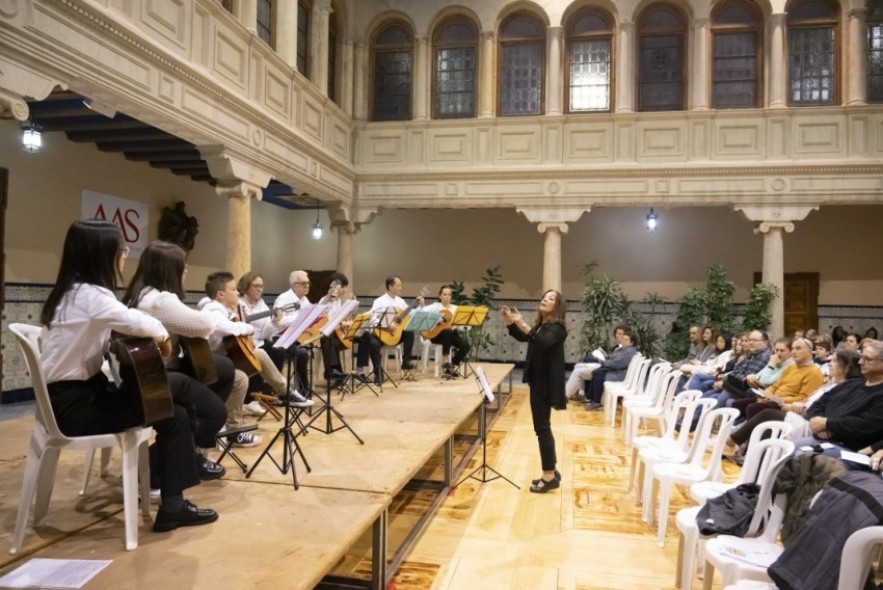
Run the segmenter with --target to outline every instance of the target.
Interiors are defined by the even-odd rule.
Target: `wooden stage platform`
[[[424,376],[417,381],[385,386],[378,398],[365,389],[342,400],[332,395],[332,403],[366,444],[362,445],[346,428],[330,434],[312,429],[297,439],[312,470],[308,473],[299,457],[294,461],[299,489],[293,487],[291,473],[284,474],[265,457],[248,479],[229,458],[224,460],[227,476],[189,490],[187,496],[198,505],[215,508],[221,514],[218,523],[159,535],[150,530],[151,521],[142,520],[137,550],[129,552],[123,550],[123,524],[117,451],[105,482],[95,475],[85,496],[77,494],[83,471],[83,456],[75,452],[62,452],[46,525],[37,530],[29,529],[21,553],[14,557],[7,555],[17,510],[25,456],[33,422],[31,416],[1,421],[3,436],[0,440],[0,576],[32,557],[114,560],[112,564],[89,583],[86,588],[280,588],[305,589],[346,584],[350,587],[385,588],[409,547],[477,447],[477,414],[482,401],[474,378],[445,381]],[[251,467],[282,424],[267,417],[258,424],[264,441],[257,447],[235,451]],[[488,380],[497,392],[513,365],[483,364]],[[271,456],[282,462],[282,441],[271,449]],[[324,414],[314,424],[324,429]],[[490,417],[500,402],[489,407]]]

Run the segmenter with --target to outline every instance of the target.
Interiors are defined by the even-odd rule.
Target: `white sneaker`
[[[149,500],[151,504],[159,505],[161,502],[161,491],[158,489],[151,489],[149,495]]]
[[[243,411],[248,414],[260,417],[264,415],[266,411],[262,405],[256,400],[243,405]]]
[[[309,407],[314,405],[314,401],[303,396],[301,393],[294,389],[291,389],[289,393],[287,400],[288,403],[295,407]]]

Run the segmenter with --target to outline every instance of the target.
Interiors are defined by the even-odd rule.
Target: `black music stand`
[[[303,409],[298,407],[292,411],[291,403],[288,398],[292,382],[292,375],[296,362],[294,356],[298,338],[324,311],[327,306],[323,305],[316,305],[302,309],[295,320],[277,340],[274,346],[288,351],[288,364],[283,424],[267,445],[264,450],[246,474],[246,478],[249,478],[264,458],[269,457],[283,475],[287,474],[290,468],[295,491],[299,489],[294,459],[296,454],[300,456],[308,473],[312,471],[297,440],[297,436],[304,431],[303,426],[297,435],[292,430],[292,425],[297,422]],[[281,437],[283,441],[283,447],[281,463],[269,453],[272,447]]]
[[[374,321],[372,323],[374,331],[374,337],[381,341],[381,350],[384,345],[379,336],[379,332],[383,330],[390,330],[394,325],[394,321],[401,311],[393,307],[388,307],[384,310],[379,310],[371,312],[374,317]],[[396,388],[398,388],[398,384],[384,368],[387,359],[381,357],[380,367],[374,367],[374,373],[380,383],[381,392],[383,383],[388,381]]]
[[[481,440],[482,448],[482,463],[473,471],[454,486],[455,488],[469,479],[474,479],[482,483],[486,483],[498,479],[502,479],[509,483],[513,486],[520,490],[520,486],[516,484],[487,464],[487,454],[486,439],[487,435],[486,412],[486,406],[494,401],[494,395],[481,366],[473,368],[480,394],[483,398],[480,408],[479,423],[479,436]],[[493,473],[494,477],[488,477],[488,471]],[[480,472],[480,476],[476,475]]]
[[[363,445],[364,442],[346,421],[341,413],[334,408],[331,403],[331,385],[326,377],[326,397],[321,408],[316,413],[312,415],[309,421],[302,427],[303,429],[312,428],[326,434],[331,434],[344,428],[348,429],[357,440]],[[353,300],[344,305],[339,312],[330,318],[328,322],[321,331],[322,335],[329,337],[344,318],[354,309],[358,306],[358,302]],[[324,411],[326,418],[326,423],[324,429],[312,424],[321,416]],[[332,413],[336,416],[341,424],[336,427],[332,427]]]
[[[452,329],[462,326],[463,327],[476,328],[481,326],[486,320],[489,311],[489,307],[479,306],[458,306],[454,316],[451,321]],[[470,349],[469,353],[463,361],[463,370],[462,374],[458,368],[453,371],[452,376],[468,377],[470,371],[475,373],[469,360],[475,350]]]
[[[441,313],[419,310],[413,313],[403,331],[420,332],[433,329],[443,317]],[[417,381],[413,369],[402,369],[402,381]]]
[[[369,382],[358,382],[355,378],[356,363],[355,354],[355,339],[361,337],[366,331],[370,329],[370,325],[373,318],[372,312],[368,311],[357,315],[344,336],[344,340],[351,342],[352,345],[350,349],[352,370],[348,372],[343,384],[339,388],[342,400],[347,393],[354,394],[361,388],[366,387],[376,396],[379,397],[378,393]],[[358,346],[369,346],[360,340]]]

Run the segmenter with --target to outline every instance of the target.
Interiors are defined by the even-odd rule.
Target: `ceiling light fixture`
[[[648,233],[654,233],[658,226],[658,216],[651,207],[650,211],[647,215],[645,219],[645,226]]]
[[[316,216],[316,220],[312,227],[312,239],[318,240],[322,238],[323,234],[323,228],[320,222],[319,217],[319,211],[318,202],[317,200]]]
[[[23,129],[22,138],[23,149],[29,153],[33,154],[41,151],[43,146],[42,135],[42,128],[31,120],[23,124],[22,129]]]

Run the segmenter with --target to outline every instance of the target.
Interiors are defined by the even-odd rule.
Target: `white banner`
[[[84,189],[82,189],[82,206],[81,215],[83,219],[100,219],[114,222],[120,228],[126,244],[129,248],[129,258],[135,260],[139,259],[141,253],[148,244],[148,204]]]

